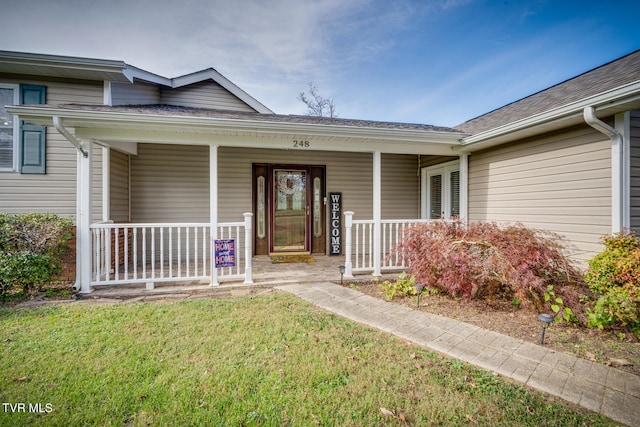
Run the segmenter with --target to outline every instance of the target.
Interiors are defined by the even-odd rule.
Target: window
[[[6,109],[6,105],[33,104],[44,104],[46,100],[46,87],[38,85],[27,85],[5,84],[0,83],[0,171],[18,171],[24,174],[45,174],[46,165],[46,127],[18,121],[16,116],[9,114]]]
[[[0,84],[0,170],[5,171],[9,171],[16,170],[18,166],[17,157],[17,150],[19,129],[16,117],[8,113],[6,109],[6,105],[14,105],[19,104],[19,85]]]
[[[422,169],[422,217],[426,219],[444,219],[460,215],[460,180],[459,161],[456,161]]]

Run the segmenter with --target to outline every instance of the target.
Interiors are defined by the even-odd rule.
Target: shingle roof
[[[522,99],[514,102],[458,125],[454,128],[470,134],[475,134],[517,121],[600,93],[640,80],[640,49],[625,56]]]
[[[350,127],[380,129],[411,130],[460,133],[456,130],[448,127],[419,124],[374,121],[353,119],[333,118],[297,115],[290,115],[270,114],[224,110],[186,107],[170,105],[136,105],[114,106],[69,104],[52,106],[50,107],[77,110],[99,111],[147,115],[183,116],[235,120],[244,120],[290,124],[303,124],[342,127]]]

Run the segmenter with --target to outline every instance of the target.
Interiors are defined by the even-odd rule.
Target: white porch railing
[[[380,254],[376,255],[374,249],[374,229],[376,225],[374,220],[353,220],[353,212],[345,211],[345,274],[348,278],[354,272],[375,272],[377,260],[381,271],[399,270],[406,267],[404,253],[393,252],[394,247],[403,241],[408,228],[420,223],[426,223],[431,221],[426,219],[390,220],[380,220]]]
[[[158,282],[206,280],[217,286],[219,278],[231,279],[242,278],[248,283],[252,283],[251,272],[251,214],[245,214],[245,222],[218,223],[217,239],[234,239],[236,243],[236,266],[214,269],[214,275],[211,274],[214,263],[212,247],[211,228],[210,223],[174,223],[128,224],[100,223],[91,225],[92,245],[92,286],[143,283],[152,288],[154,283]]]

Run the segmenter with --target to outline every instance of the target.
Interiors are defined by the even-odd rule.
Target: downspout
[[[91,178],[91,160],[89,154],[91,150],[91,145],[89,144],[87,149],[83,148],[81,142],[65,128],[60,117],[54,115],[53,120],[54,126],[58,132],[64,136],[77,150],[77,170],[76,203],[76,280],[73,289],[82,293],[89,293],[92,291],[91,286],[91,233],[90,229],[91,215],[91,198],[90,194]]]
[[[76,147],[76,149],[82,153],[83,157],[88,158],[88,153],[82,146],[81,142],[64,127],[62,120],[59,116],[53,116],[53,123],[56,130],[60,133],[70,142]]]
[[[624,137],[619,131],[602,121],[596,117],[594,107],[590,106],[583,109],[583,118],[588,125],[610,138],[611,142],[612,164],[612,170],[611,174],[612,182],[611,187],[612,229],[612,233],[616,233],[622,231],[624,222],[623,195],[623,170],[624,158],[623,147]]]

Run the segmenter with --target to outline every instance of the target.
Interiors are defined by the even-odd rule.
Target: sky
[[[306,114],[307,108],[298,98],[313,82],[321,96],[334,100],[338,117],[345,118],[454,126],[640,49],[638,25],[640,1],[594,0],[179,0],[24,0],[7,2],[0,8],[0,50],[16,51],[117,60],[166,77],[175,77],[212,67],[277,114]]]

